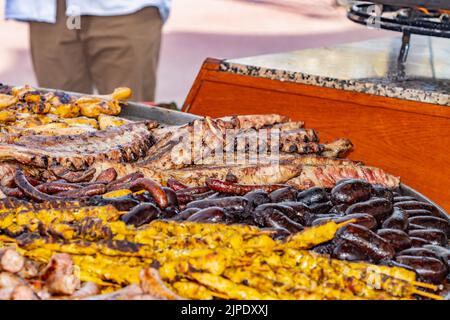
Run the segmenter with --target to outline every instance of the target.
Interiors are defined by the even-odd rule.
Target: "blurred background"
[[[157,102],[175,102],[180,106],[184,100],[205,57],[222,58],[233,58],[296,50],[387,36],[388,32],[377,30],[370,30],[347,20],[345,8],[339,5],[345,1],[327,0],[174,0],[170,17],[164,28],[164,35],[162,48],[156,97]],[[0,82],[18,85],[27,84],[36,85],[29,52],[28,24],[3,20],[4,0],[0,0],[1,13],[0,28],[1,45],[0,56]]]

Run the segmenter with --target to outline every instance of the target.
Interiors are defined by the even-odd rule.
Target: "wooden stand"
[[[403,182],[420,192],[450,212],[450,107],[354,92],[255,77],[239,75],[219,70],[220,61],[216,59],[206,59],[192,87],[183,107],[183,111],[199,115],[217,117],[235,114],[253,114],[276,113],[286,115],[295,120],[302,120],[306,122],[306,126],[317,129],[320,135],[321,141],[331,141],[337,138],[344,137],[351,139],[355,147],[349,158],[356,160],[361,160],[367,164],[382,168],[392,174],[400,176]]]

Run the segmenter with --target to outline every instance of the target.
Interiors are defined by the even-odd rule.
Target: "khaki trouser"
[[[106,94],[112,92],[116,87],[125,86],[132,88],[134,101],[154,101],[154,95],[156,83],[156,73],[160,49],[162,22],[159,11],[156,7],[147,7],[134,14],[119,16],[102,17],[98,16],[81,16],[81,29],[70,30],[66,25],[65,8],[65,1],[58,0],[57,24],[30,22],[30,38],[33,63],[39,86],[49,88],[86,93],[92,93],[95,86],[100,94]]]

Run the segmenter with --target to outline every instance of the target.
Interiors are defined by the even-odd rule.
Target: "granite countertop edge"
[[[428,103],[444,106],[450,106],[450,94],[429,91],[411,88],[405,88],[394,85],[373,83],[362,80],[346,80],[303,73],[301,72],[276,69],[234,63],[221,60],[219,71],[228,72],[241,75],[264,78],[274,80],[299,83],[349,91],[359,92],[368,94]]]

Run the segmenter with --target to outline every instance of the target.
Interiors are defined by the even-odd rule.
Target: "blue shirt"
[[[66,0],[67,9],[66,13],[68,16],[76,14],[81,15],[111,16],[131,14],[149,6],[155,6],[160,10],[161,16],[164,21],[168,18],[170,10],[171,0]],[[56,23],[57,0],[7,0],[6,3],[5,15],[6,19],[12,19],[24,21],[34,21],[52,23]]]

